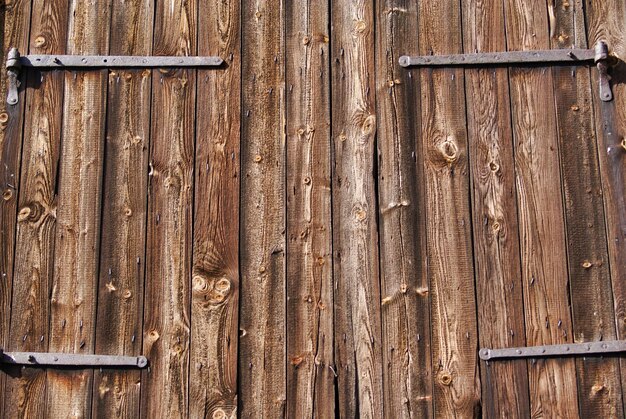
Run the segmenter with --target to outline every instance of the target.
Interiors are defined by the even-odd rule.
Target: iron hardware
[[[148,361],[145,356],[128,356],[104,355],[57,353],[27,352],[4,352],[0,351],[0,363],[30,366],[60,366],[83,367],[130,367],[143,368],[147,366]]]
[[[18,103],[19,74],[22,67],[28,67],[48,69],[76,69],[129,68],[155,68],[178,67],[216,67],[223,64],[223,60],[216,56],[110,56],[88,55],[31,55],[21,56],[17,48],[11,48],[8,54],[6,65],[9,81],[7,104],[14,105]]]
[[[483,360],[487,361],[497,359],[526,358],[535,358],[561,356],[588,355],[619,353],[626,352],[626,340],[617,340],[613,341],[590,342],[582,343],[550,345],[527,347],[494,349],[484,348],[479,350],[479,357]]]
[[[511,65],[545,64],[560,65],[581,65],[595,63],[599,72],[599,89],[601,101],[610,101],[613,97],[609,82],[608,69],[612,59],[608,52],[608,47],[605,41],[598,41],[593,49],[557,49],[551,50],[517,51],[485,53],[419,56],[401,56],[398,63],[403,67],[426,67],[481,66],[492,65],[496,66]]]

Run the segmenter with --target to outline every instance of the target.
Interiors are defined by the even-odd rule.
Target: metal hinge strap
[[[579,65],[595,63],[599,72],[599,85],[600,97],[603,102],[612,100],[612,94],[609,82],[610,78],[608,71],[610,60],[607,43],[599,40],[593,49],[565,49],[526,51],[517,51],[486,53],[418,56],[401,56],[398,63],[403,67],[450,67],[454,66],[519,65],[537,64],[564,65]]]
[[[28,67],[50,69],[91,69],[114,68],[156,68],[179,67],[216,67],[223,64],[223,60],[216,56],[111,56],[89,55],[31,55],[21,56],[17,48],[11,48],[7,57],[6,67],[9,81],[9,86],[7,100],[7,104],[14,105],[18,103],[19,74],[22,67]]]
[[[626,340],[617,340],[613,341],[607,341],[565,344],[510,348],[494,349],[484,348],[479,351],[479,357],[483,360],[488,361],[496,359],[527,358],[536,358],[562,356],[591,355],[617,353],[626,352]]]
[[[143,368],[147,366],[148,361],[145,356],[128,356],[104,355],[57,353],[29,352],[0,352],[0,363],[30,366],[59,366],[82,367],[130,367]]]

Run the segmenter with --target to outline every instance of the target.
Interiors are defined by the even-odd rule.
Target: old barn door
[[[9,57],[9,75],[3,78],[3,93],[8,95],[3,114],[3,176],[10,178],[4,193],[2,258],[15,254],[15,260],[3,259],[1,346],[3,350],[2,417],[116,417],[202,416],[208,408],[230,416],[236,404],[236,361],[238,250],[239,68],[239,5],[213,1],[193,2],[36,0],[13,2],[3,13],[5,20],[4,52],[14,47],[27,57],[19,58],[14,49]]]

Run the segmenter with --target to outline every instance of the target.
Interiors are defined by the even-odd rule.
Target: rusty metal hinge
[[[557,49],[551,50],[517,51],[486,53],[418,56],[401,56],[398,63],[403,67],[426,67],[485,66],[489,65],[496,66],[537,64],[556,65],[581,65],[595,63],[599,73],[599,93],[602,101],[610,101],[613,97],[609,82],[611,78],[608,72],[609,66],[615,62],[615,58],[610,56],[608,52],[608,44],[604,41],[598,41],[593,49]]]
[[[94,367],[101,368],[110,367],[130,367],[143,368],[147,366],[149,360],[144,356],[128,356],[106,355],[81,354],[59,353],[25,352],[4,352],[0,350],[0,364],[11,364],[29,366],[58,366],[81,367]]]
[[[484,348],[479,350],[479,357],[483,360],[488,361],[496,359],[528,358],[556,357],[561,356],[592,355],[618,353],[626,352],[626,340],[617,340],[613,341],[606,341],[565,344],[510,348],[494,349]]]
[[[223,60],[216,56],[111,56],[89,55],[31,55],[21,56],[17,48],[11,48],[7,56],[6,67],[9,81],[7,103],[13,105],[18,104],[19,73],[23,67],[29,67],[49,69],[76,69],[129,68],[156,68],[179,67],[216,67],[223,64]]]

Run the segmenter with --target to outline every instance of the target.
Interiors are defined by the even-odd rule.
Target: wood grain
[[[103,225],[101,242],[96,329],[95,353],[139,356],[142,352],[142,326],[144,285],[148,159],[150,116],[151,70],[118,70],[109,72],[106,134],[105,164],[103,194]],[[115,2],[112,8],[110,53],[116,55],[148,55],[151,51],[154,5],[154,0],[136,0],[129,2]],[[94,376],[92,414],[97,417],[137,417],[139,413],[140,389],[140,370],[117,371],[107,370],[96,370]]]
[[[572,327],[569,307],[567,262],[561,176],[559,169],[558,141],[555,115],[552,70],[545,68],[511,68],[510,80],[518,204],[518,214],[520,229],[520,245],[526,328],[526,340],[528,346],[572,342]],[[529,364],[529,386],[532,417],[574,417],[578,415],[575,368],[573,359],[551,359]],[[505,4],[506,36],[509,50],[547,49],[549,45],[548,13],[546,4],[538,1],[518,2],[508,0]]]
[[[147,251],[146,260],[147,271],[145,286],[143,354],[149,358],[150,368],[142,373],[141,414],[146,417],[187,417],[189,408],[190,293],[192,244],[192,226],[196,81],[196,69],[161,69],[152,71],[152,106],[150,146]],[[153,48],[153,55],[196,55],[197,1],[170,0],[156,3]]]
[[[331,185],[329,36],[328,29],[330,15],[327,3],[316,3],[309,0],[297,0],[286,8],[286,84],[288,88],[286,95],[287,147],[287,195],[287,324],[294,326],[287,328],[287,417],[335,417],[333,318]]]
[[[464,73],[459,69],[421,70],[421,121],[422,151],[424,155],[426,196],[429,293],[431,297],[432,346],[435,415],[446,417],[479,415],[480,382],[476,349],[478,345],[471,232],[470,192],[464,93]],[[458,3],[443,1],[435,7],[431,3],[421,2],[419,6],[419,54],[441,54],[460,53],[462,49],[461,33],[447,28],[461,28],[461,15]]]
[[[54,71],[42,73],[30,70],[25,86],[29,93],[25,98],[26,106],[21,178],[22,189],[19,198],[18,223],[16,242],[16,255],[11,316],[11,330],[8,348],[17,351],[33,351],[46,352],[48,348],[48,333],[50,310],[49,296],[53,277],[57,204],[56,199],[57,173],[60,150],[62,115],[58,110],[62,108],[64,77],[62,72]],[[66,48],[68,9],[68,1],[35,0],[33,4],[29,53],[63,54]],[[4,413],[6,417],[40,417],[45,415],[46,397],[46,371],[41,369],[23,369],[7,386],[7,406]]]
[[[418,70],[400,68],[397,57],[404,54],[415,54],[418,50],[418,16],[417,3],[410,1],[386,0],[378,3],[376,14],[376,101],[378,128],[378,176],[380,256],[382,311],[384,399],[386,415],[390,417],[429,417],[433,415],[432,394],[432,369],[430,347],[430,303],[426,265],[426,239],[425,228],[426,214],[424,204],[425,188],[421,139],[416,140],[420,125],[420,91]]]
[[[379,276],[377,224],[377,208],[374,173],[375,163],[375,136],[377,124],[375,112],[374,12],[373,1],[331,1],[332,89],[332,135],[334,152],[333,191],[333,244],[335,295],[334,299],[335,333],[335,354],[337,369],[338,413],[343,417],[379,417],[383,415],[381,306]]]
[[[241,54],[240,49],[240,2],[236,0],[226,1],[213,0],[200,2],[198,55],[217,55],[226,60],[226,65],[219,69],[198,70],[198,91],[196,115],[197,130],[196,135],[193,269],[192,274],[190,402],[190,417],[235,418],[237,409],[237,372],[239,289],[239,207],[240,105]]]
[[[55,250],[55,262],[50,302],[51,306],[49,348],[50,352],[94,353],[96,298],[101,220],[101,189],[105,138],[106,94],[106,70],[88,72],[65,72],[62,138],[60,152]],[[67,52],[71,54],[104,54],[108,52],[110,3],[106,1],[95,3],[70,1]],[[48,373],[47,398],[47,415],[55,417],[88,417],[91,409],[91,390],[93,375],[92,370],[66,371],[49,369]],[[98,25],[101,29],[93,35],[90,29]]]
[[[11,313],[11,304],[17,219],[16,215],[17,211],[20,176],[20,167],[22,147],[22,135],[24,103],[24,89],[20,89],[19,101],[17,105],[8,105],[5,100],[8,89],[7,71],[2,71],[0,75],[0,189],[2,196],[0,203],[0,313]],[[0,9],[0,24],[2,24],[2,37],[0,41],[2,48],[0,55],[4,63],[6,52],[13,46],[23,51],[27,50],[30,25],[31,1],[27,0],[16,0],[9,2],[4,2]],[[9,342],[10,315],[3,315],[0,321],[0,347],[5,348]],[[3,418],[5,403],[9,403],[9,399],[4,397],[6,376],[3,371],[0,375],[0,414]],[[22,78],[22,84],[26,81]]]
[[[594,45],[599,40],[604,40],[608,43],[611,54],[620,59],[610,71],[612,78],[611,85],[614,98],[611,102],[603,102],[598,99],[598,72],[593,70],[592,94],[598,142],[598,152],[602,182],[611,278],[614,297],[615,319],[618,339],[626,339],[626,261],[624,254],[626,247],[626,156],[624,152],[626,145],[626,109],[623,105],[626,99],[626,33],[624,22],[626,18],[626,5],[623,1],[606,0],[597,2],[585,1],[586,20],[589,45]],[[622,400],[626,400],[626,361],[620,357],[622,392]],[[598,380],[595,388],[604,388],[604,381]]]
[[[240,416],[245,417],[277,417],[285,414],[286,396],[286,377],[285,320],[286,316],[285,233],[285,169],[284,14],[284,3],[279,0],[264,2],[247,2],[242,5],[242,78],[242,114],[241,194],[243,198],[240,210],[240,247],[241,291],[239,369],[240,395]]]
[[[566,226],[567,252],[574,342],[584,342],[617,339],[609,265],[602,193],[602,187],[593,114],[592,95],[598,94],[596,85],[591,84],[589,69],[582,67],[553,67],[553,73],[556,110]],[[585,357],[576,359],[579,406],[580,417],[623,417],[622,392],[618,360],[614,358]],[[550,48],[587,48],[582,0],[554,6],[554,25],[551,29]]]
[[[508,76],[507,68],[465,70],[468,135],[472,192],[472,217],[479,336],[480,347],[497,348],[525,346],[525,338],[516,197]],[[482,402],[484,417],[528,417],[530,413],[526,360],[504,361],[481,363]],[[504,15],[501,2],[492,0],[463,1],[464,52],[468,53],[479,52],[497,52],[506,50]]]

